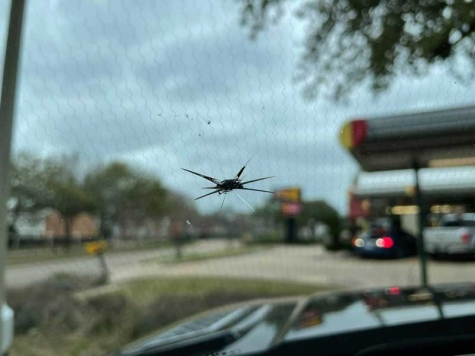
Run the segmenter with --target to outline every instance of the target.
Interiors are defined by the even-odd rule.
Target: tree
[[[74,217],[81,212],[92,212],[95,208],[95,204],[92,196],[83,188],[82,183],[73,169],[76,160],[73,156],[53,157],[45,159],[38,158],[28,153],[22,153],[17,156],[12,165],[11,188],[11,195],[14,202],[13,213],[15,220],[19,213],[26,211],[34,211],[45,208],[51,208],[59,212],[64,220],[64,225],[67,242],[66,246],[70,247],[72,222]]]
[[[254,213],[252,214],[256,217],[270,219],[274,220],[275,222],[279,221],[281,217],[280,202],[273,197],[269,197],[262,206],[256,208]]]
[[[135,179],[134,174],[128,166],[122,163],[117,162],[113,162],[105,166],[100,166],[96,167],[86,174],[84,185],[86,190],[95,198],[97,212],[100,218],[100,230],[101,236],[108,238],[111,233],[112,227],[118,220],[122,210],[124,208],[127,198],[127,193],[135,183]]]
[[[44,160],[41,175],[37,178],[44,183],[43,189],[37,192],[36,200],[38,207],[49,207],[59,212],[64,220],[64,224],[66,243],[66,247],[69,248],[72,240],[72,222],[76,215],[83,212],[93,212],[95,209],[95,203],[93,197],[83,188],[82,183],[74,172],[67,157],[65,158],[49,158]]]
[[[371,83],[373,92],[377,93],[388,87],[395,76],[403,74],[422,75],[435,63],[450,62],[450,69],[457,80],[468,82],[475,75],[475,8],[472,1],[434,0],[307,0],[298,8],[297,15],[305,24],[306,29],[305,48],[301,57],[296,79],[302,86],[304,97],[314,99],[323,87],[328,95],[337,100],[347,96],[353,89],[367,80]],[[243,25],[250,28],[251,36],[255,37],[266,28],[268,22],[276,22],[287,9],[285,0],[239,0],[241,7],[241,20]]]
[[[165,212],[167,212],[168,205],[166,200],[167,198],[167,191],[162,186],[159,180],[150,176],[138,176],[133,183],[126,195],[125,206],[128,215],[133,217],[137,223],[147,218],[153,218],[163,216]]]
[[[320,200],[316,200],[314,201],[306,201],[302,203],[302,210],[301,214],[297,218],[297,222],[299,226],[309,225],[308,224],[310,221],[321,222],[325,224],[329,227],[331,235],[337,237],[340,231],[340,218],[338,212],[331,206],[324,201]]]
[[[169,191],[167,197],[166,204],[167,202],[167,209],[172,219],[176,219],[184,221],[187,220],[192,220],[200,216],[195,206],[191,200],[187,197],[179,193],[173,191]]]
[[[38,207],[37,195],[42,189],[42,184],[45,183],[37,178],[40,177],[42,168],[41,164],[41,160],[26,152],[21,152],[12,159],[10,174],[10,194],[9,209],[12,219],[10,223],[14,226],[20,214],[24,212],[35,211]]]
[[[168,211],[169,207],[167,200],[167,192],[162,186],[159,180],[152,176],[143,174],[133,169],[124,163],[118,162],[112,162],[104,166],[96,167],[86,175],[84,184],[85,188],[95,199],[97,211],[101,219],[101,232],[102,236],[109,236],[111,227],[116,224],[123,224],[126,219],[133,219],[138,223],[146,218],[159,216]]]
[[[170,219],[170,237],[175,249],[175,259],[180,260],[183,254],[183,249],[186,243],[189,242],[189,232],[192,227],[198,220],[199,214],[191,201],[186,197],[176,192],[168,191],[166,203]]]
[[[314,222],[320,222],[325,224],[329,227],[332,240],[332,247],[336,247],[338,243],[338,237],[340,230],[340,218],[338,212],[331,206],[324,201],[318,200],[313,201],[303,201],[301,214],[295,217],[297,226],[306,226],[313,221]],[[258,208],[254,214],[255,217],[270,221],[274,224],[284,224],[287,218],[283,215],[280,209],[280,204],[277,200],[270,198],[262,207]]]

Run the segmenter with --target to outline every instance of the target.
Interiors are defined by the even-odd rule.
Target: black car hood
[[[445,327],[449,321],[475,317],[475,284],[456,284],[425,288],[402,288],[394,287],[385,289],[331,293],[322,294],[305,297],[258,301],[226,307],[199,315],[141,340],[123,349],[120,354],[125,356],[140,355],[181,354],[211,354],[218,351],[223,355],[252,354],[274,349],[305,340],[318,341],[320,354],[354,353],[356,344],[364,346],[374,344],[376,339],[380,342],[387,342],[384,335],[392,335],[391,340],[396,335],[404,336],[406,332],[411,337],[429,337],[439,332],[443,336],[450,332],[457,333],[456,327]],[[343,335],[348,342],[352,336],[359,342],[353,342],[346,346],[337,342]],[[475,335],[475,323],[471,322],[472,330]],[[463,331],[468,332],[464,325]]]

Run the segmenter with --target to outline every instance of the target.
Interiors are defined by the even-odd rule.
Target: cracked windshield
[[[449,354],[475,354],[475,64],[475,6],[471,0],[380,1],[322,0],[131,1],[0,0],[0,65],[2,76],[0,116],[0,355],[278,355],[299,354],[344,355],[401,352],[450,350]]]

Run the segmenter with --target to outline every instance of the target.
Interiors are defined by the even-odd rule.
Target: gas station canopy
[[[347,122],[342,129],[340,136],[340,140],[343,146],[349,150],[364,171],[371,172],[410,169],[414,169],[415,175],[415,183],[413,193],[415,206],[418,217],[417,244],[421,270],[421,284],[426,287],[428,283],[423,232],[425,221],[424,204],[422,196],[419,174],[419,168],[431,168],[475,165],[475,106],[469,107],[400,115],[395,115],[370,119],[358,119]],[[439,193],[444,190],[440,185],[433,190]]]
[[[340,142],[353,155],[364,171],[384,171],[416,168],[462,166],[475,165],[475,106],[468,107],[383,117],[367,119],[358,119],[347,122],[343,127],[340,136]]]
[[[458,167],[460,168],[440,169],[426,169],[421,171],[420,182],[421,193],[426,197],[447,201],[461,199],[461,197],[466,197],[475,198],[475,167]],[[352,193],[357,197],[361,199],[368,198],[392,198],[396,197],[409,196],[415,184],[415,176],[413,171],[405,170],[397,172],[359,172],[352,189]]]

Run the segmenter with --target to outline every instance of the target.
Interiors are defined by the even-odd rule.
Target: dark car
[[[362,232],[353,240],[354,252],[361,257],[400,258],[415,255],[417,252],[416,240],[414,236],[403,230],[398,223],[393,223],[387,227],[382,224],[377,223],[373,223],[368,231]]]
[[[424,354],[433,353],[445,355],[475,353],[475,284],[458,284],[424,288],[404,288],[394,287],[384,289],[314,295],[306,298],[291,298],[245,303],[208,312],[143,339],[114,354],[123,356],[166,355],[352,355],[357,353],[364,355],[415,353]]]

